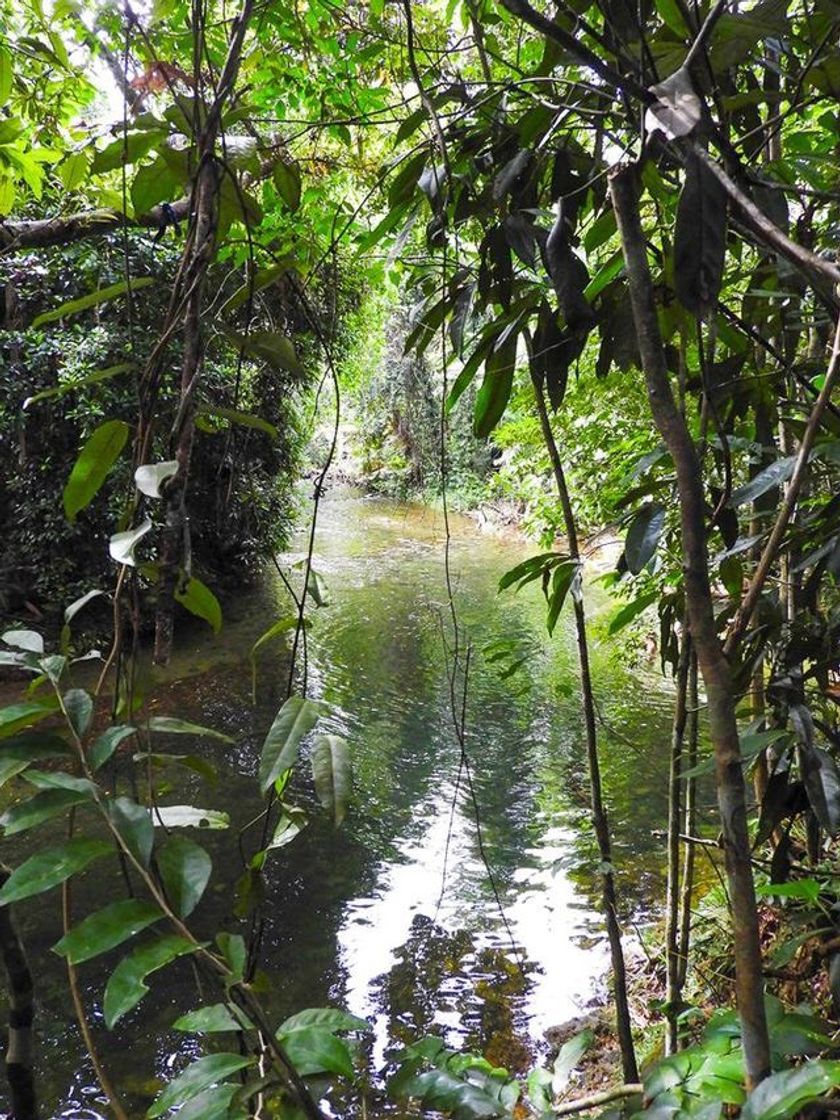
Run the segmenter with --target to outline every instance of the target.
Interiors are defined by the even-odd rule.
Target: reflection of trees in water
[[[527,1031],[525,999],[533,983],[527,974],[534,969],[526,963],[524,972],[501,947],[476,945],[475,934],[467,930],[447,931],[425,916],[414,917],[409,938],[397,952],[398,961],[377,982],[377,998],[389,1020],[389,1038],[407,1044],[429,1033],[441,1034],[447,1022],[457,1022],[457,1044],[515,1073],[524,1072],[533,1064],[535,1052]]]

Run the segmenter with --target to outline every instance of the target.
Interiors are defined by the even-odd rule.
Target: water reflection
[[[331,604],[315,613],[308,644],[310,692],[326,703],[326,728],[348,737],[356,769],[353,807],[343,828],[335,832],[318,812],[305,774],[295,781],[294,797],[312,808],[313,822],[269,863],[265,966],[271,978],[264,997],[277,1021],[303,1006],[337,1003],[374,1022],[374,1067],[382,1068],[388,1047],[432,1030],[518,1070],[526,1067],[540,1047],[543,1030],[578,1013],[601,984],[607,961],[598,911],[598,859],[588,821],[582,723],[575,690],[573,637],[566,617],[551,644],[544,637],[544,606],[537,590],[496,596],[499,575],[533,551],[526,546],[481,535],[470,523],[456,519],[452,558],[460,620],[472,644],[466,744],[474,777],[474,799],[459,774],[460,754],[453,732],[440,631],[446,608],[440,515],[344,493],[325,501],[314,560],[329,589]],[[218,727],[235,738],[235,747],[202,742],[221,770],[218,787],[189,770],[171,774],[171,801],[229,809],[238,828],[260,808],[253,781],[260,744],[282,695],[287,667],[281,642],[261,656],[256,709],[250,703],[249,649],[260,632],[289,609],[281,584],[270,582],[231,609],[222,636],[205,639],[195,632],[155,687],[154,709]],[[602,739],[606,785],[616,833],[616,861],[626,906],[638,912],[656,895],[659,845],[649,834],[660,813],[668,740],[668,696],[653,672],[640,681],[616,660],[609,646],[595,644],[593,663],[601,713],[609,727]],[[183,962],[156,979],[143,1007],[114,1034],[95,1032],[112,1075],[141,1115],[159,1077],[184,1064],[194,1043],[168,1031],[167,1024],[196,1003],[194,977]],[[25,919],[32,952],[45,963],[41,1021],[47,1037],[40,1059],[55,1115],[96,1117],[88,1073],[76,1073],[79,1051],[60,968],[47,949],[61,934],[30,913]],[[218,913],[229,914],[232,887],[242,869],[228,836],[204,834],[214,861],[213,888],[194,916],[200,932],[216,929]],[[525,657],[521,668],[509,678],[481,650],[504,638]],[[103,903],[96,878],[86,877],[74,894],[79,916]],[[97,1000],[118,953],[82,970]],[[495,880],[494,893],[482,858],[479,837]]]

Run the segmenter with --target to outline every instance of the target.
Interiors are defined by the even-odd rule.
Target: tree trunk
[[[725,866],[732,908],[736,987],[748,1086],[753,1087],[770,1073],[769,1043],[765,1011],[761,954],[746,814],[745,784],[742,768],[731,669],[717,635],[708,568],[705,522],[705,505],[700,465],[694,443],[673,399],[657,317],[638,205],[637,171],[633,166],[619,166],[610,174],[610,187],[628,275],[631,302],[652,415],[675,464],[680,501],[685,593],[689,628],[706,690],[710,732],[715,754],[717,794],[723,835]]]

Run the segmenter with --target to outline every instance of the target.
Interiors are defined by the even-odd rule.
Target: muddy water
[[[480,533],[470,521],[454,519],[451,561],[462,648],[470,647],[466,748],[473,785],[467,779],[453,729],[442,627],[449,633],[440,514],[342,492],[324,501],[315,546],[315,565],[329,593],[329,604],[315,611],[308,646],[310,694],[324,702],[323,727],[348,739],[354,760],[354,798],[346,823],[335,831],[317,808],[304,770],[291,796],[311,811],[311,824],[269,864],[264,997],[277,1020],[303,1006],[341,1005],[372,1022],[371,1068],[381,1070],[393,1045],[432,1031],[520,1071],[544,1050],[543,1031],[579,1013],[602,988],[607,956],[598,908],[598,858],[587,819],[582,720],[577,699],[571,612],[565,611],[552,641],[546,635],[539,589],[496,595],[500,575],[535,550]],[[187,634],[167,675],[150,683],[153,709],[217,727],[235,737],[234,747],[173,739],[167,749],[200,752],[219,768],[216,783],[181,766],[162,770],[163,801],[229,810],[235,828],[245,826],[259,807],[253,782],[260,744],[285,688],[288,654],[282,639],[266,647],[259,659],[255,705],[248,652],[257,636],[289,607],[280,580],[269,580],[230,608],[222,635]],[[615,859],[624,906],[640,920],[659,894],[660,842],[651,833],[662,821],[670,697],[655,669],[630,669],[604,634],[613,606],[592,586],[594,661],[606,784],[616,841]],[[60,934],[57,915],[32,907],[21,915],[39,983],[39,1058],[46,1115],[80,1118],[106,1116],[78,1039],[61,966],[48,949]],[[152,978],[152,993],[114,1034],[94,1022],[97,1043],[133,1114],[141,1116],[157,1086],[195,1052],[195,1041],[167,1030],[172,1019],[198,1002],[191,967],[181,963]],[[241,865],[230,832],[203,834],[214,861],[214,879],[194,921],[211,932],[228,912]],[[76,917],[109,900],[114,884],[90,874],[75,889]],[[96,1007],[114,955],[79,970]],[[299,552],[280,558],[287,568]]]

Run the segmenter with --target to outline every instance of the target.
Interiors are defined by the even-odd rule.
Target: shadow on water
[[[308,644],[310,693],[325,703],[324,725],[350,741],[356,774],[353,807],[342,829],[334,831],[317,808],[305,773],[296,778],[292,797],[312,810],[311,822],[294,843],[276,853],[268,868],[264,998],[278,1021],[300,1007],[339,1004],[372,1021],[374,1068],[382,1069],[389,1047],[432,1031],[520,1072],[544,1049],[544,1030],[578,1013],[602,988],[607,956],[598,909],[598,859],[588,820],[582,719],[577,701],[573,633],[567,616],[550,643],[545,636],[543,603],[536,589],[496,596],[499,576],[532,551],[525,546],[480,534],[470,522],[455,519],[452,562],[460,621],[472,645],[467,739],[483,846],[493,874],[492,884],[480,854],[475,805],[459,769],[459,751],[453,734],[441,631],[446,604],[440,515],[340,491],[323,504],[314,562],[329,589],[330,604],[316,612]],[[221,776],[216,784],[184,768],[161,771],[162,801],[227,809],[237,829],[260,809],[253,782],[260,744],[282,697],[288,656],[278,642],[260,660],[256,706],[251,701],[249,650],[256,637],[288,608],[281,585],[270,580],[230,611],[222,636],[205,640],[195,631],[152,692],[152,709],[216,727],[235,737],[235,745],[210,747]],[[602,749],[624,905],[640,917],[657,895],[660,843],[650,833],[662,818],[669,731],[668,691],[656,673],[631,673],[608,646],[596,643],[593,653],[600,710],[611,731],[602,729]],[[181,961],[151,980],[152,993],[114,1034],[95,1022],[97,1040],[114,1079],[139,1117],[159,1083],[196,1053],[196,1041],[168,1030],[172,1018],[198,1002],[192,968]],[[102,1115],[75,1028],[61,965],[48,948],[61,935],[57,917],[22,906],[21,921],[38,978],[40,1063],[47,1114],[80,1119]],[[208,895],[195,915],[197,932],[211,932],[228,913],[241,864],[229,834],[204,833],[215,867]],[[74,910],[79,917],[111,899],[93,873],[74,889]],[[118,952],[79,969],[96,1006]],[[520,670],[503,680],[506,662],[492,662],[481,650],[504,638],[524,658]],[[611,609],[593,587],[591,610]],[[167,748],[184,751],[183,736]]]

